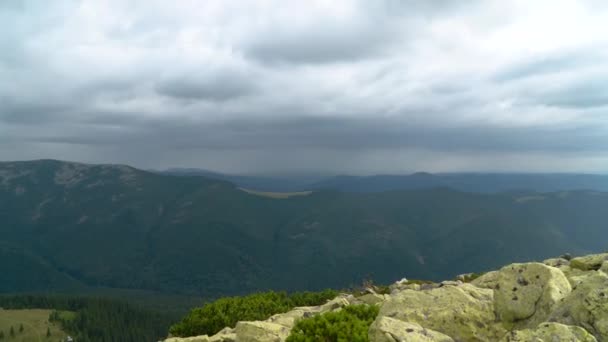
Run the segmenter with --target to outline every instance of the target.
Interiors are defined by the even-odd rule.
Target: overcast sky
[[[144,168],[195,167],[237,173],[326,172],[357,174],[456,171],[535,171],[608,173],[608,2],[601,0],[396,1],[184,0],[80,0],[0,0],[0,161],[50,158],[99,163],[125,163]]]

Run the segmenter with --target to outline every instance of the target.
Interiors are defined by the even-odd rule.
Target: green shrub
[[[286,341],[291,342],[368,342],[368,331],[369,327],[378,314],[379,309],[377,306],[359,305],[351,305],[339,311],[326,313],[298,321]]]
[[[213,335],[225,327],[232,327],[239,321],[264,320],[275,314],[286,312],[297,306],[308,306],[324,304],[328,300],[337,296],[338,292],[331,289],[319,292],[300,292],[289,295],[284,292],[271,292],[257,293],[241,297],[224,297],[198,308],[193,309],[183,320],[170,328],[171,335],[182,337],[201,335]]]

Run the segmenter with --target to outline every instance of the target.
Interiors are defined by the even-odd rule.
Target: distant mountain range
[[[337,176],[330,177],[314,176],[271,177],[238,175],[233,175],[198,169],[170,169],[159,172],[163,174],[181,176],[192,176],[197,175],[231,182],[241,187],[262,191],[279,191],[336,190],[346,192],[379,192],[404,190],[427,189],[445,187],[467,192],[491,193],[513,191],[537,191],[541,192],[583,190],[608,191],[608,175],[581,174],[519,173],[443,173],[435,174],[420,172],[407,175]]]
[[[387,283],[403,277],[414,278],[443,279],[464,272],[487,270],[511,261],[536,260],[568,252],[575,254],[601,251],[607,248],[608,193],[588,190],[550,192],[518,191],[499,193],[472,193],[431,185],[423,189],[365,193],[322,190],[282,200],[242,191],[233,183],[208,177],[163,175],[118,165],[89,165],[49,160],[0,163],[0,292],[49,291],[78,291],[85,288],[133,289],[203,296],[234,294],[269,288],[290,290],[347,287],[368,279]],[[447,179],[447,175],[416,174],[402,179]],[[490,184],[495,176],[480,176],[478,184]]]

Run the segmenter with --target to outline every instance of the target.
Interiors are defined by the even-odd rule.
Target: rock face
[[[417,284],[400,281],[390,286],[391,295],[369,293],[356,298],[351,295],[342,295],[321,306],[296,308],[286,313],[275,315],[262,322],[239,322],[235,328],[227,328],[213,336],[202,336],[183,339],[171,338],[166,342],[281,342],[286,340],[297,321],[325,312],[334,311],[353,304],[376,305],[380,307],[378,315],[367,332],[371,342],[458,342],[463,341],[540,342],[580,341],[585,342],[608,341],[608,273],[608,254],[598,254],[570,259],[562,258],[549,259],[541,263],[519,263],[508,265],[496,271],[489,272],[467,283],[460,281],[448,281],[432,284]]]
[[[425,328],[439,332],[461,341],[486,341],[497,340],[507,332],[498,324],[496,324],[493,303],[493,291],[489,289],[482,289],[469,284],[463,284],[454,286],[450,285],[428,290],[413,290],[407,289],[391,295],[389,299],[382,304],[376,323],[385,317],[393,318],[405,322],[416,323]]]
[[[556,304],[571,292],[571,286],[564,274],[559,269],[539,263],[527,263],[525,264],[512,264],[501,269],[498,273],[494,294],[494,304],[498,319],[506,323],[520,323],[519,326],[528,327],[533,327],[546,320]]]
[[[535,342],[552,341],[593,342],[597,341],[595,337],[587,332],[585,329],[575,326],[569,326],[557,323],[543,323],[535,329],[527,329],[519,331],[513,331],[504,336],[501,342]]]
[[[370,326],[369,335],[370,341],[381,342],[398,342],[402,341],[421,342],[454,342],[453,338],[438,332],[424,328],[418,324],[406,322],[389,317],[381,316]]]
[[[601,341],[608,341],[608,276],[602,272],[592,271],[586,277],[577,277],[580,279],[571,294],[560,303],[551,315],[551,320],[554,321],[582,327],[597,337]]]

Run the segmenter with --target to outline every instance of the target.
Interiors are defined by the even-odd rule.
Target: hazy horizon
[[[0,38],[0,160],[60,159],[92,163],[128,164],[143,169],[190,167],[236,174],[400,174],[424,172],[608,173],[608,35],[608,5],[601,1],[436,1],[361,1],[355,0],[295,2],[276,1],[254,2],[229,1],[179,2],[145,1],[10,0],[0,2],[0,19],[4,23]]]

